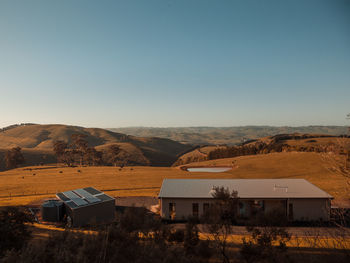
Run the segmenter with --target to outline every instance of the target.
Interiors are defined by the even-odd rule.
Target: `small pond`
[[[232,169],[231,167],[190,167],[192,168],[187,168],[187,171],[192,172],[211,172],[215,173],[224,172],[228,171]]]

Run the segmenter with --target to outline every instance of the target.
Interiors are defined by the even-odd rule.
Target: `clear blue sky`
[[[350,0],[251,1],[178,0],[102,1],[34,1],[0,0],[0,127],[22,122],[75,124],[90,127],[154,126],[229,126],[252,125],[346,125],[345,115],[350,112]]]

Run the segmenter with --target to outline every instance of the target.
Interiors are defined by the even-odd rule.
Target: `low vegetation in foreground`
[[[209,212],[202,219],[190,218],[185,225],[167,224],[143,208],[130,207],[119,213],[116,220],[113,224],[102,226],[91,226],[85,229],[66,229],[62,231],[53,231],[47,237],[39,239],[32,238],[29,230],[33,219],[25,212],[12,208],[2,210],[0,214],[0,230],[1,238],[0,257],[0,263],[49,262],[84,262],[88,263],[107,262],[178,262],[196,262],[200,263],[219,262],[227,263],[240,262],[335,262],[348,262],[350,255],[350,235],[346,236],[342,235],[325,237],[310,235],[305,231],[304,236],[299,237],[293,236],[285,226],[285,218],[276,213],[262,217],[256,217],[256,222],[247,228],[247,235],[233,235],[235,215],[233,208],[235,196],[223,188],[216,190],[214,197],[216,201]]]

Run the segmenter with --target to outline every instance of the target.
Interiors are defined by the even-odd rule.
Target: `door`
[[[207,214],[209,210],[209,206],[210,208],[209,203],[204,203],[203,206],[203,215],[207,215]]]
[[[293,221],[293,216],[294,218],[293,211],[293,204],[291,203],[289,203],[288,216],[289,220],[292,221]]]
[[[193,217],[198,217],[199,215],[199,204],[197,203],[193,203],[192,206],[192,213]]]

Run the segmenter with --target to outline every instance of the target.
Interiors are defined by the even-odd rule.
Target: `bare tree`
[[[89,147],[88,149],[87,147],[86,153],[84,157],[85,162],[89,165],[100,165],[102,162],[102,152],[98,151],[93,147]]]
[[[75,155],[74,151],[70,149],[66,149],[63,155],[62,159],[63,163],[64,163],[68,166],[73,166],[74,164],[75,159],[74,156]]]
[[[23,154],[22,156],[21,148],[19,147],[14,147],[6,152],[5,157],[5,162],[6,166],[8,169],[17,168],[18,166],[19,165],[24,163],[25,161]]]
[[[205,213],[203,217],[204,225],[206,229],[210,234],[211,238],[214,242],[219,250],[222,257],[223,263],[230,263],[230,258],[228,254],[228,239],[232,232],[233,225],[236,221],[238,213],[238,207],[239,203],[238,198],[238,192],[234,191],[230,192],[228,188],[220,187],[213,187],[212,194],[215,201],[209,209]]]
[[[122,150],[121,149],[118,145],[114,144],[112,145],[110,145],[107,150],[108,156],[108,161],[114,165],[114,166],[118,166],[117,165],[120,160],[120,156],[119,155]]]
[[[243,238],[243,245],[240,250],[240,254],[247,263],[264,262],[289,262],[289,256],[287,253],[288,248],[286,243],[290,241],[291,237],[286,228],[287,219],[283,210],[276,209],[270,212],[259,215],[246,226],[247,230],[250,235],[250,239]]]
[[[72,147],[74,151],[77,155],[78,153],[80,166],[83,164],[83,159],[85,154],[86,154],[88,147],[88,143],[86,139],[87,137],[87,135],[83,134],[72,134],[71,139],[72,137]]]
[[[53,151],[54,151],[57,158],[57,162],[63,162],[65,152],[68,146],[67,142],[61,141],[63,140],[57,140],[59,141],[55,141],[54,144]]]

